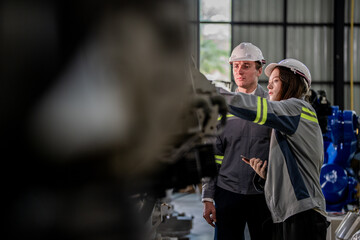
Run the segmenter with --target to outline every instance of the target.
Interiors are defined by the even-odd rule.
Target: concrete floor
[[[201,196],[199,192],[195,193],[175,193],[171,195],[172,201],[169,203],[174,205],[174,210],[180,213],[185,213],[186,216],[193,216],[193,227],[190,234],[185,237],[191,240],[210,240],[214,239],[214,228],[208,224],[202,216],[203,209],[203,205],[201,201]],[[246,228],[245,233],[245,240],[250,240],[250,236]]]
[[[209,240],[214,239],[214,228],[208,224],[202,216],[203,206],[201,199],[201,195],[198,193],[176,193],[172,195],[172,199],[171,203],[174,205],[174,210],[181,213],[185,213],[188,216],[193,216],[193,227],[190,234],[185,236],[192,240]]]
[[[214,228],[209,225],[202,216],[203,206],[201,199],[201,195],[198,191],[197,193],[175,193],[170,195],[172,200],[170,203],[174,206],[174,210],[180,213],[185,213],[186,216],[193,216],[193,227],[190,234],[183,239],[196,240],[210,240],[214,239]],[[345,214],[340,216],[329,216],[328,219],[331,223],[330,227],[328,228],[327,235],[327,240],[335,240],[335,231],[340,222],[344,218]],[[245,240],[250,240],[249,232],[246,226],[245,233]]]

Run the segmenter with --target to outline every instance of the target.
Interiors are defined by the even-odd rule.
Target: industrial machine
[[[324,163],[321,169],[320,180],[321,187],[326,200],[326,210],[329,212],[336,212],[347,211],[347,205],[352,204],[356,205],[358,200],[356,196],[357,190],[356,188],[359,182],[359,169],[354,170],[351,165],[353,159],[358,148],[359,140],[359,118],[354,111],[347,110],[341,111],[338,106],[331,106],[327,100],[326,95],[324,91],[320,91],[313,101],[313,105],[318,114],[319,122],[323,133],[324,145]]]
[[[188,35],[188,24],[185,2],[180,0],[133,1],[129,0],[75,1],[37,0],[33,1],[5,0],[1,5],[3,20],[0,45],[1,58],[0,73],[4,83],[0,89],[2,98],[0,131],[3,140],[2,149],[4,176],[7,181],[4,191],[5,201],[3,205],[6,221],[3,235],[11,239],[122,239],[143,240],[152,239],[145,224],[152,218],[153,210],[169,188],[180,188],[200,182],[202,177],[210,177],[217,173],[213,153],[213,145],[218,115],[226,114],[226,104],[216,93],[215,89],[197,70],[191,59]],[[160,220],[169,221],[175,218],[175,211],[159,215]]]

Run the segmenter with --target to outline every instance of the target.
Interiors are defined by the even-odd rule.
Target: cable
[[[354,82],[353,75],[353,44],[354,38],[353,40],[354,22],[354,0],[351,0],[351,16],[350,35],[350,98],[351,110],[354,110],[354,105],[353,86],[353,80]]]

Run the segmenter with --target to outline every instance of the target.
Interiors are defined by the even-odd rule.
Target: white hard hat
[[[229,59],[229,63],[232,64],[232,62],[237,61],[259,61],[263,64],[267,63],[266,62],[260,49],[251,43],[245,42],[243,42],[234,48]]]
[[[268,65],[265,69],[265,75],[269,77],[270,77],[271,73],[272,72],[274,68],[279,66],[289,68],[295,74],[297,74],[305,78],[309,88],[311,85],[311,75],[309,69],[303,63],[298,60],[290,58],[288,58],[281,61],[277,63],[272,63]]]

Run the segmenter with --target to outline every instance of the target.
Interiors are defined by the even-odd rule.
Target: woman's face
[[[267,87],[269,91],[269,96],[271,101],[280,101],[280,93],[282,85],[282,83],[279,76],[280,72],[278,68],[275,68],[272,72],[269,78],[269,82]]]

